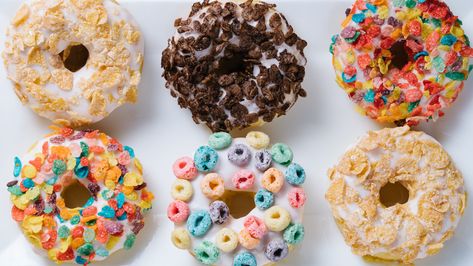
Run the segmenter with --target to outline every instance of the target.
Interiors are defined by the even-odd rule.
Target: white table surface
[[[302,247],[291,255],[282,265],[371,265],[353,254],[344,242],[333,220],[324,195],[329,183],[325,171],[336,162],[348,145],[368,130],[382,128],[378,124],[358,114],[343,91],[335,84],[329,51],[330,37],[339,31],[346,7],[350,7],[352,0],[274,0],[296,30],[309,44],[306,50],[308,61],[304,85],[309,97],[300,100],[287,115],[261,128],[276,141],[284,142],[292,147],[297,161],[306,168],[309,177],[305,185],[308,196],[305,219],[306,237]],[[145,65],[138,104],[123,106],[106,119],[92,126],[118,138],[122,143],[132,146],[145,167],[145,176],[150,188],[155,194],[154,208],[148,217],[145,228],[138,237],[136,244],[132,250],[115,254],[105,261],[93,265],[198,265],[191,256],[173,246],[170,240],[170,235],[173,225],[166,219],[166,207],[171,200],[170,187],[174,179],[171,168],[174,159],[184,155],[191,155],[198,146],[206,142],[210,131],[204,126],[198,126],[194,124],[188,111],[181,110],[165,88],[160,65],[162,50],[167,46],[167,39],[174,33],[173,24],[174,19],[188,14],[191,0],[124,0],[119,1],[134,14],[142,28],[146,42]],[[34,254],[15,223],[10,217],[11,206],[5,185],[12,177],[13,157],[24,153],[31,144],[48,132],[49,121],[38,116],[19,103],[1,65],[0,73],[0,265],[28,266],[52,264],[47,260]],[[442,119],[436,123],[425,124],[419,128],[427,132],[440,141],[451,155],[466,179],[467,190],[471,192],[473,187],[473,120],[473,82],[470,78],[458,100]],[[416,265],[473,265],[473,211],[468,207],[455,235],[438,255],[419,261]],[[470,0],[447,0],[453,12],[462,19],[466,32],[473,36],[473,8]],[[3,50],[5,28],[20,4],[19,0],[0,0],[0,50]],[[236,136],[245,134],[237,132]]]

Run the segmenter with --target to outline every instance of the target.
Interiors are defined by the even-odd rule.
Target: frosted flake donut
[[[114,0],[33,0],[21,5],[8,28],[3,57],[8,77],[14,84],[14,89],[21,102],[40,115],[62,125],[75,127],[96,122],[107,116],[116,108],[127,102],[135,102],[143,64],[144,42],[137,24],[130,14]]]
[[[225,0],[221,1],[206,1],[194,3],[188,18],[179,18],[174,22],[178,32],[169,41],[169,46],[163,51],[162,65],[167,82],[166,86],[177,100],[181,108],[190,109],[195,123],[205,124],[213,131],[229,131],[235,128],[240,129],[270,121],[277,117],[282,116],[295,104],[299,96],[305,97],[306,93],[301,84],[304,78],[306,60],[303,50],[308,44],[298,36],[283,15],[275,9],[275,5],[256,0],[240,1]]]
[[[293,153],[287,145],[279,143],[271,146],[269,137],[261,132],[250,132],[247,137],[234,139],[227,133],[218,132],[210,136],[208,146],[203,146],[197,149],[194,155],[194,160],[188,157],[179,158],[173,165],[173,172],[179,182],[174,183],[171,194],[174,199],[168,206],[168,217],[176,225],[171,237],[174,246],[188,251],[200,262],[207,265],[226,265],[243,266],[270,265],[284,259],[292,249],[304,240],[304,228],[302,221],[303,207],[307,198],[302,187],[306,177],[304,169],[293,161]]]
[[[410,131],[408,126],[371,132],[363,137],[343,155],[339,163],[327,172],[332,183],[325,196],[331,206],[334,217],[346,241],[358,255],[398,261],[409,264],[415,260],[438,253],[444,245],[445,241],[452,237],[466,206],[466,196],[463,177],[457,169],[448,154],[436,140],[422,132]]]
[[[340,34],[333,37],[331,49],[337,82],[357,105],[360,112],[379,122],[395,123],[399,126],[406,124],[412,126],[422,121],[435,120],[444,115],[444,111],[456,100],[463,88],[470,71],[469,61],[473,54],[468,38],[461,27],[462,23],[450,10],[444,2],[436,0],[417,1],[413,0],[380,1],[368,0],[357,0],[351,9],[347,10],[347,17],[342,24],[343,29]]]
[[[123,145],[116,140],[98,131],[77,131],[67,128],[57,128],[55,132],[35,144],[25,156],[15,158],[14,175],[15,179],[7,184],[13,206],[11,210],[12,218],[19,224],[22,231],[38,253],[47,256],[56,263],[69,262],[86,265],[94,261],[100,261],[117,251],[132,248],[139,233],[144,226],[144,215],[152,206],[153,194],[147,190],[147,186],[142,177],[142,167],[132,148]]]

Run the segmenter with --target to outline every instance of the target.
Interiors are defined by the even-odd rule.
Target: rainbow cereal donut
[[[175,21],[176,33],[169,41],[168,47],[164,50],[162,59],[163,75],[167,82],[166,86],[177,100],[180,107],[189,109],[195,122],[201,124],[206,124],[213,132],[230,131],[235,128],[240,129],[271,121],[275,118],[285,115],[297,101],[298,97],[306,97],[306,92],[301,85],[305,76],[306,59],[303,51],[308,43],[298,36],[283,14],[276,10],[276,5],[257,0],[206,0],[193,4],[189,18],[180,18]]]
[[[330,203],[334,217],[347,244],[351,246],[354,253],[363,256],[370,256],[387,260],[394,260],[410,265],[414,260],[438,253],[444,245],[445,241],[452,237],[466,206],[466,196],[463,177],[457,169],[448,154],[436,140],[424,133],[411,131],[408,126],[369,132],[347,151],[336,166],[328,171],[331,185],[326,194],[326,199]]]
[[[135,102],[137,97],[137,87],[140,81],[143,62],[144,42],[136,22],[128,12],[113,0],[32,0],[21,5],[8,28],[3,57],[8,77],[14,84],[14,89],[21,102],[40,115],[64,126],[78,126],[96,122],[107,116],[116,108],[127,102]]]
[[[360,112],[380,122],[415,125],[422,121],[434,120],[444,115],[444,110],[454,102],[463,88],[470,71],[469,60],[473,53],[468,39],[461,26],[461,21],[453,15],[446,3],[436,0],[357,0],[351,10],[347,10],[347,17],[342,24],[343,29],[340,34],[333,37],[331,48],[337,83],[346,91],[352,101],[358,105]]]
[[[208,146],[198,147],[193,159],[186,157],[178,159],[173,166],[173,172],[177,178],[172,187],[172,196],[175,200],[168,206],[168,218],[176,224],[172,236],[172,241],[176,247],[187,250],[200,262],[207,265],[220,265],[251,266],[272,264],[285,258],[295,245],[301,243],[304,237],[304,228],[302,224],[302,214],[306,196],[302,186],[306,177],[304,169],[293,161],[293,153],[287,145],[279,143],[270,147],[270,139],[266,134],[259,132],[250,132],[246,137],[233,139],[228,133],[216,133],[210,136]]]
[[[14,175],[15,179],[7,184],[13,206],[11,212],[13,219],[19,224],[22,231],[38,253],[45,254],[55,263],[74,262],[85,265],[95,261],[103,260],[113,253],[122,249],[128,250],[134,245],[137,235],[145,225],[143,215],[152,207],[151,202],[154,197],[148,190],[142,176],[142,167],[132,148],[123,145],[116,140],[98,131],[77,131],[67,128],[56,128],[55,132],[35,144],[25,156],[15,158]]]

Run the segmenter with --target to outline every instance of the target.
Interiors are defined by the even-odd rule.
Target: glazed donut
[[[326,194],[326,198],[331,206],[334,217],[346,242],[357,255],[376,257],[385,260],[394,260],[409,264],[415,260],[435,254],[441,250],[445,241],[452,237],[466,206],[466,194],[464,190],[464,180],[447,153],[437,141],[423,132],[410,131],[408,126],[371,132],[363,137],[343,155],[338,164],[327,172],[332,183]]]
[[[94,261],[100,261],[117,251],[132,248],[138,234],[144,226],[144,215],[152,206],[153,194],[147,190],[147,186],[142,177],[142,167],[132,148],[121,144],[116,140],[98,131],[77,131],[67,128],[55,128],[55,132],[35,144],[25,156],[15,158],[14,175],[15,179],[7,184],[13,205],[11,211],[12,217],[20,226],[23,233],[34,246],[37,253],[48,256],[55,263],[70,262],[86,265]]]
[[[301,86],[305,73],[306,58],[303,51],[307,43],[296,34],[283,15],[275,9],[276,5],[250,0],[238,5],[238,1],[227,0],[221,1],[205,0],[201,3],[195,3],[187,19],[179,18],[174,22],[178,32],[169,41],[168,47],[164,50],[162,59],[163,75],[167,82],[166,86],[177,100],[180,107],[190,109],[195,123],[205,123],[213,131],[229,131],[235,128],[239,129],[266,122],[270,122],[276,117],[284,115],[295,103],[299,96],[305,97],[306,93]]]
[[[15,92],[23,104],[27,105],[38,114],[64,126],[79,126],[96,122],[107,116],[116,108],[127,102],[135,102],[143,64],[144,42],[137,24],[130,14],[114,0],[89,0],[85,1],[71,0],[33,0],[22,5],[14,17],[8,29],[3,57],[8,77],[13,83]]]
[[[422,121],[435,120],[444,115],[444,111],[457,99],[469,74],[469,60],[473,55],[468,39],[461,26],[461,21],[453,15],[446,3],[436,0],[415,1],[411,0],[394,1],[376,0],[357,0],[352,9],[347,10],[347,17],[342,24],[343,29],[340,34],[333,37],[331,48],[337,83],[343,88],[353,102],[357,105],[360,112],[379,122],[394,123],[400,126],[406,124],[412,126]]]
[[[284,259],[293,248],[304,239],[304,227],[302,223],[303,207],[306,201],[306,195],[302,187],[306,177],[304,169],[293,161],[293,153],[286,144],[274,144],[269,150],[270,140],[266,134],[259,132],[251,132],[244,138],[232,138],[229,134],[220,132],[210,136],[208,145],[198,148],[194,155],[194,159],[187,157],[180,158],[173,164],[173,172],[177,178],[172,187],[172,196],[174,200],[168,206],[168,217],[176,225],[172,235],[172,240],[175,246],[188,251],[200,262],[207,265],[229,265],[244,266],[268,265]]]

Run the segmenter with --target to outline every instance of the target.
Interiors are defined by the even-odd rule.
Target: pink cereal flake
[[[405,92],[405,97],[407,102],[415,102],[419,101],[422,97],[423,96],[422,92],[418,89],[410,89]]]
[[[305,192],[302,188],[296,187],[290,191],[288,195],[288,199],[290,204],[293,208],[301,208],[305,203],[307,198]]]
[[[259,218],[255,216],[249,216],[245,219],[244,224],[244,226],[248,231],[253,238],[260,239],[266,234],[267,230],[265,223]]]
[[[248,189],[252,188],[255,182],[255,177],[252,171],[245,170],[242,169],[235,173],[232,179],[232,182],[236,189]]]
[[[193,160],[189,157],[183,157],[179,159],[173,164],[173,169],[174,175],[178,178],[182,179],[191,180],[195,178],[198,174],[198,172],[196,168]]]
[[[182,201],[176,200],[169,205],[167,211],[168,218],[173,222],[176,223],[182,223],[186,221],[190,213],[190,211],[189,207],[186,203]]]

